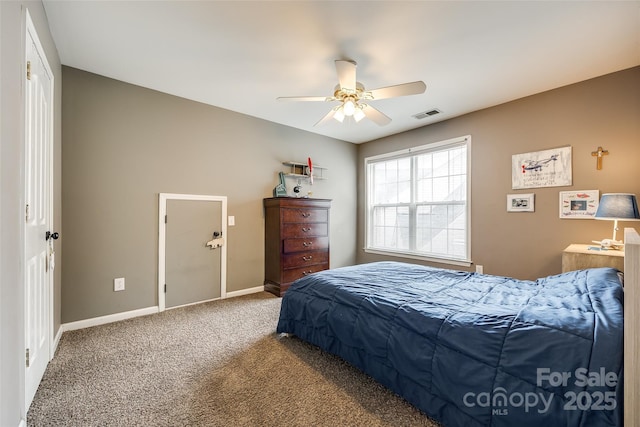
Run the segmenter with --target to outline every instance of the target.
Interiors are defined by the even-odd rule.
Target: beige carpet
[[[275,331],[281,300],[265,292],[251,295],[171,310],[162,313],[63,334],[57,353],[49,365],[28,414],[28,426],[438,426],[418,410],[356,369],[339,359],[297,339],[276,336]]]

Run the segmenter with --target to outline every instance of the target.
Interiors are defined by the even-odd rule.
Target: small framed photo
[[[599,190],[587,190],[585,191],[565,191],[559,193],[559,216],[563,219],[591,219],[594,217],[599,205]]]
[[[507,194],[507,212],[534,212],[534,193],[528,194]]]

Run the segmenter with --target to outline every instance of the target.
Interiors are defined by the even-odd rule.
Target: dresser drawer
[[[315,250],[328,249],[329,245],[329,237],[312,237],[310,238],[284,239],[283,243],[283,252],[288,253],[308,251]]]
[[[324,209],[282,209],[282,219],[284,223],[303,223],[326,222],[328,221],[328,210]]]
[[[319,264],[292,269],[284,270],[283,273],[283,283],[289,283],[313,273],[324,270],[328,269],[328,264]]]
[[[329,259],[329,255],[328,251],[315,251],[311,252],[301,252],[287,255],[283,255],[283,268],[287,269],[292,268],[301,267],[311,265],[319,264],[328,263]]]
[[[328,223],[299,223],[295,224],[291,223],[291,224],[283,224],[282,237],[285,238],[303,238],[307,236],[328,236]]]

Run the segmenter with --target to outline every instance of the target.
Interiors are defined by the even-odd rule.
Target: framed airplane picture
[[[571,146],[535,152],[512,155],[512,189],[520,189],[546,187],[568,186],[572,185],[572,171]]]

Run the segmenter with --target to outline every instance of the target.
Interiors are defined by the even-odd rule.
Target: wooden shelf
[[[289,162],[283,162],[283,165],[290,167],[290,171],[285,173],[286,176],[295,178],[304,179],[309,179],[308,168],[307,163],[287,161]],[[313,176],[314,180],[323,180],[328,179],[324,176],[324,172],[328,169],[314,164],[313,167]]]

